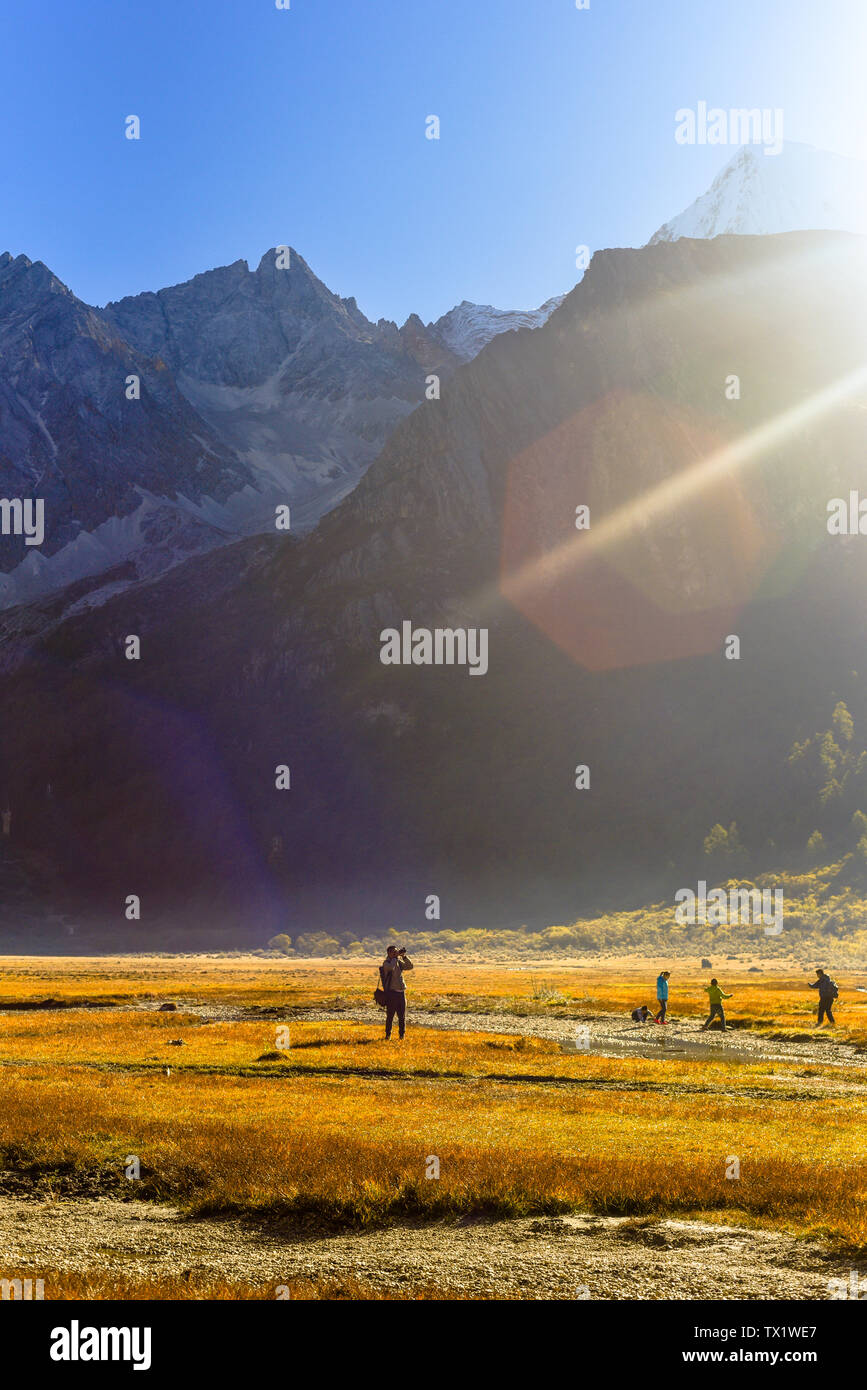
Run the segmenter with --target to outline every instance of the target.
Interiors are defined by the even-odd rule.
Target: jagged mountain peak
[[[67,296],[71,299],[75,298],[67,286],[40,260],[33,261],[24,254],[13,257],[7,252],[0,256],[0,287],[6,290],[17,287],[29,294],[45,292]]]
[[[0,364],[13,388],[0,403],[8,460],[0,456],[0,483],[14,492],[36,478],[51,479],[51,516],[46,547],[37,555],[7,548],[0,574],[0,607],[15,604],[133,560],[133,578],[143,576],[143,555],[155,528],[166,534],[147,576],[191,553],[245,533],[273,530],[276,505],[291,502],[293,531],[305,531],[352,490],[395,426],[422,401],[430,373],[444,379],[493,337],[509,329],[543,323],[554,302],[530,314],[511,314],[465,301],[435,326],[412,312],[401,327],[388,318],[372,324],[352,297],[342,298],[329,289],[295,248],[284,244],[267,249],[253,269],[244,257],[199,273],[182,283],[125,297],[97,309],[84,304],[41,263],[5,252],[0,260]],[[125,401],[124,384],[131,374],[142,382],[142,404]],[[86,464],[88,429],[99,490],[91,498]]]
[[[45,508],[45,535],[39,546],[30,550],[22,537],[5,537],[0,552],[0,608],[10,606],[106,569],[138,552],[149,558],[172,549],[186,555],[222,539],[205,512],[252,482],[250,471],[214,433],[178,389],[171,372],[152,355],[138,353],[98,311],[77,298],[42,262],[6,255],[0,267],[0,494],[39,497]],[[137,381],[137,396],[126,394],[129,379]]]

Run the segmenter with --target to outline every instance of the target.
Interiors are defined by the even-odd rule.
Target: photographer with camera
[[[403,976],[405,971],[412,970],[413,966],[404,949],[390,945],[387,949],[386,959],[380,967],[380,977],[385,995],[386,1018],[385,1031],[385,1039],[390,1040],[393,1021],[396,1014],[398,1021],[399,1039],[403,1039],[405,1035],[406,1003],[406,990]]]

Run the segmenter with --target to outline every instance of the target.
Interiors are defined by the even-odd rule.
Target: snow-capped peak
[[[707,192],[699,197],[683,212],[662,226],[651,239],[651,243],[684,238],[709,238],[723,234],[770,234],[800,230],[867,231],[867,163],[803,144],[787,141],[779,154],[769,158],[759,146],[743,146],[717,175]]]
[[[537,309],[524,311],[514,310],[501,310],[489,305],[481,305],[464,300],[427,328],[462,361],[469,361],[495,337],[504,332],[525,328],[536,328],[544,324],[563,299],[562,295],[553,297]]]

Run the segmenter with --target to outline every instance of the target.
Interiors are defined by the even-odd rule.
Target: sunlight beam
[[[511,601],[516,601],[539,587],[555,583],[587,561],[595,558],[650,522],[673,512],[725,476],[754,464],[766,453],[819,419],[861,389],[867,387],[867,368],[865,364],[813,395],[803,402],[684,470],[631,499],[589,530],[577,534],[551,551],[501,579],[503,591]]]

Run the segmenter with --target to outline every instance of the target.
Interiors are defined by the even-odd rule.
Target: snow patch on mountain
[[[495,337],[505,332],[542,326],[565,297],[561,295],[551,298],[535,310],[501,310],[489,305],[481,305],[464,300],[436,321],[428,325],[428,330],[436,336],[463,362],[471,360]]]
[[[759,146],[743,146],[715,178],[708,191],[695,200],[687,209],[655,231],[650,244],[682,238],[708,239],[723,234],[772,234],[803,230],[867,231],[867,163],[803,144],[787,141],[780,154],[769,158]]]

